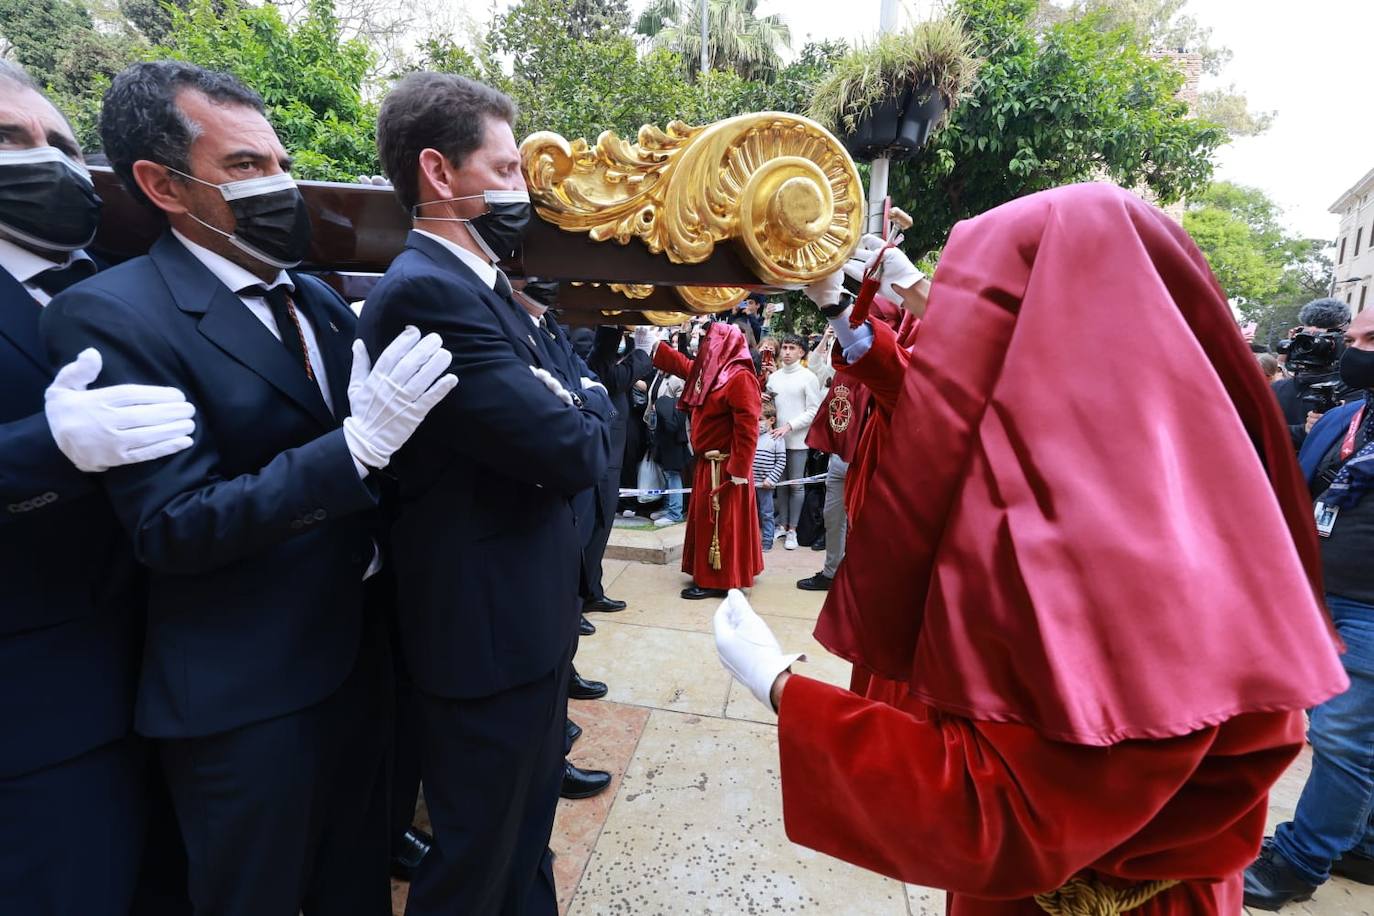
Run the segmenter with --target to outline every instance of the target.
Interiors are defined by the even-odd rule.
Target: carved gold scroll
[[[642,127],[634,144],[607,130],[592,145],[582,138],[570,142],[552,132],[533,133],[520,145],[525,175],[539,217],[567,232],[586,233],[591,239],[629,245],[634,239],[677,264],[703,264],[720,243],[736,244],[762,286],[798,287],[838,270],[857,245],[863,221],[862,187],[855,165],[841,144],[819,124],[798,115],[767,112],[740,116],[705,126],[691,126],[675,120],[664,131],[654,126]],[[746,295],[744,287],[675,286],[688,311],[700,313],[727,309]]]

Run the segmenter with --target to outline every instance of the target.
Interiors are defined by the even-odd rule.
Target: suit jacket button
[[[320,521],[326,519],[328,513],[323,508],[319,508],[312,513],[311,518],[316,521]]]

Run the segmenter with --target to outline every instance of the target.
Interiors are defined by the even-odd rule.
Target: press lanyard
[[[1355,452],[1357,434],[1364,416],[1365,405],[1362,405],[1353,418],[1343,441],[1339,455],[1341,462],[1346,460]]]

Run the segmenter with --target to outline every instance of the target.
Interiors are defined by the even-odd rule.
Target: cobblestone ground
[[[630,603],[626,612],[591,615],[599,631],[581,642],[576,666],[584,676],[607,681],[611,691],[604,701],[573,703],[572,717],[586,729],[572,756],[576,764],[614,772],[612,788],[595,799],[561,802],[554,838],[560,906],[566,916],[796,913],[913,916],[944,913],[944,894],[881,877],[791,844],[783,833],[773,715],[730,679],[716,660],[710,622],[718,601],[683,602],[677,594],[686,581],[676,567],[619,562],[606,564],[607,594]],[[823,555],[804,548],[788,553],[780,545],[765,555],[768,569],[750,596],[787,651],[807,651],[806,674],[839,684],[848,683],[848,665],[828,655],[810,636],[823,596],[795,589],[795,581],[819,570]],[[1289,916],[1374,916],[1374,888],[1334,879],[1307,904],[1284,909]],[[1278,786],[1271,799],[1270,826],[1290,816],[1307,773],[1308,759],[1304,754]],[[394,884],[395,913],[403,913],[406,884]]]

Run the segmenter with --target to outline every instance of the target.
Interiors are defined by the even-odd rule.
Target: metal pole
[[[704,74],[709,70],[708,37],[708,22],[709,0],[700,0],[701,7],[700,20],[700,72]]]
[[[882,233],[883,200],[887,197],[890,162],[888,157],[884,156],[873,160],[870,169],[870,182],[866,231],[872,233]],[[898,0],[882,0],[880,11],[879,34],[893,32],[897,27]]]

